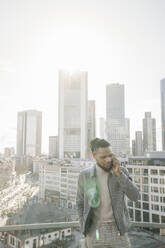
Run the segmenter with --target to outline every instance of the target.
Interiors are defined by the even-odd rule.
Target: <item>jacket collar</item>
[[[91,177],[96,176],[96,164],[94,164],[90,169],[90,175]]]

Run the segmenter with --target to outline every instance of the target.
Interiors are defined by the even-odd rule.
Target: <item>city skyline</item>
[[[161,0],[155,1],[151,0],[143,1],[110,1],[104,0],[94,4],[84,1],[59,1],[24,1],[14,0],[9,4],[5,2],[0,3],[0,29],[2,38],[0,42],[0,111],[1,115],[0,134],[0,152],[3,152],[4,147],[12,146],[16,147],[16,138],[17,112],[35,108],[43,113],[42,152],[48,152],[48,137],[57,135],[58,131],[58,68],[85,68],[89,76],[88,84],[89,92],[89,100],[96,100],[97,136],[99,127],[98,123],[99,117],[105,117],[105,85],[111,83],[125,84],[125,100],[126,114],[130,119],[131,140],[135,138],[135,130],[142,130],[142,119],[145,112],[151,112],[157,123],[157,149],[161,150],[161,134],[160,81],[165,76],[164,63],[165,52],[164,43],[165,37],[164,30],[165,18],[164,14],[165,2]]]
[[[156,128],[156,134],[158,142],[157,150],[162,150],[161,141],[161,128]],[[1,146],[1,143],[0,146],[0,153],[3,153],[5,148],[8,147],[14,147],[16,150],[17,144],[17,138],[15,138],[15,143],[13,142],[6,144],[6,146]],[[46,145],[42,144],[44,143],[42,142],[41,146],[43,149],[41,149],[42,154],[43,153],[47,153],[48,155],[49,149],[49,136],[48,136],[46,141]],[[96,125],[97,129],[96,136],[99,137],[99,130],[100,126],[99,119],[100,118],[102,117],[97,117],[96,120]],[[135,129],[133,134],[133,129],[130,129],[130,132],[132,136],[130,138],[130,144],[133,139],[135,139],[135,135],[134,133],[139,130],[137,130]],[[31,111],[31,109],[22,109],[21,112]],[[50,136],[57,135],[58,135],[58,126],[55,135],[51,133]],[[35,111],[39,111],[42,112],[43,116],[45,113],[43,112],[39,110],[41,109],[35,109]],[[43,128],[42,127],[42,136],[44,132]],[[141,124],[141,128],[138,128],[142,130],[143,128]],[[95,101],[95,100],[91,99],[93,100],[88,100],[91,101]],[[104,111],[105,113],[107,111],[105,109]],[[57,117],[57,123],[58,121],[58,115]],[[16,137],[17,135],[17,129],[16,131]],[[142,123],[143,119],[143,117],[141,120]],[[17,120],[16,122],[16,127],[17,125]],[[105,86],[109,85],[111,84],[108,84]],[[96,101],[96,105],[97,105],[97,101]],[[131,123],[131,119],[130,117],[130,121]],[[106,113],[105,114],[104,116],[106,116]],[[19,112],[15,113],[18,114],[18,113]],[[141,121],[139,120],[138,120],[139,122]],[[45,147],[45,150],[42,150],[44,149]],[[106,91],[105,94],[106,96]],[[143,114],[144,115],[145,111]],[[112,84],[114,84],[113,82]],[[117,84],[119,84],[118,82]],[[161,112],[161,109],[160,110]],[[96,111],[97,113],[97,110]],[[151,112],[152,114],[152,111]]]

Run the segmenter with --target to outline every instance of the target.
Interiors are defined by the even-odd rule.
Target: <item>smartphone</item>
[[[110,169],[112,169],[113,165],[113,159],[111,160]]]

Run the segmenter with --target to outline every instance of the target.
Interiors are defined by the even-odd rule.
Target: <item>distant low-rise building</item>
[[[24,231],[20,231],[8,232],[7,245],[12,248],[29,248],[46,247],[50,244],[54,242],[56,242],[60,240],[65,240],[70,238],[72,234],[71,229],[72,228],[64,228],[66,229],[55,230],[50,232],[46,231],[41,233],[39,230],[33,230],[33,232],[29,231],[30,232]]]
[[[15,155],[15,151],[14,147],[7,147],[5,148],[4,149],[4,155],[5,159],[6,157],[10,157]]]
[[[141,197],[137,202],[133,202],[129,200],[127,200],[130,216],[132,221],[137,222],[145,222],[154,223],[165,224],[165,156],[160,157],[159,153],[151,154],[148,153],[148,156],[134,157],[130,158],[127,166],[130,176],[135,184],[136,184],[140,191]],[[160,230],[161,233],[164,230]]]
[[[51,160],[47,160],[44,164],[41,160],[41,163],[39,167],[40,168],[39,179],[40,190],[39,195],[40,199],[45,199],[46,201],[50,201],[54,202],[57,206],[60,206],[70,208],[75,208],[76,206],[76,202],[77,184],[79,173],[85,168],[92,166],[94,162],[92,161],[71,161],[71,164],[67,164],[66,165],[64,161],[59,162]]]
[[[12,184],[16,175],[15,170],[15,165],[12,159],[8,158],[9,159],[5,158],[7,159],[0,159],[0,189],[1,189],[7,186],[8,185]]]

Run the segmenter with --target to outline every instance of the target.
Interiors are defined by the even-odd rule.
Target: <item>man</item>
[[[127,170],[123,167],[121,167],[119,162],[112,152],[110,144],[106,140],[96,138],[90,142],[93,157],[96,161],[96,165],[81,172],[78,181],[77,200],[76,198],[81,231],[86,238],[85,239],[86,247],[91,248],[96,248],[94,247],[103,248],[105,247],[110,248],[129,248],[131,247],[127,232],[128,232],[129,222],[129,216],[125,201],[125,195],[132,201],[137,201],[139,197],[139,191],[130,178]]]

